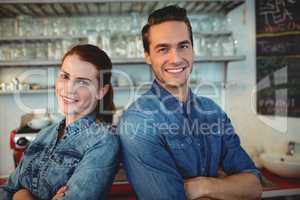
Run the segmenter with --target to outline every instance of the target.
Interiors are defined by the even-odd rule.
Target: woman
[[[91,45],[79,45],[74,47],[63,56],[61,68],[56,83],[56,93],[59,107],[65,115],[65,119],[61,122],[46,128],[39,133],[37,137],[27,148],[20,164],[15,171],[9,178],[8,182],[2,189],[4,193],[4,199],[58,199],[73,199],[80,200],[105,199],[113,180],[117,168],[118,160],[119,141],[113,130],[109,125],[112,120],[112,111],[115,109],[112,101],[113,94],[110,82],[112,65],[110,60],[106,53],[95,46]]]

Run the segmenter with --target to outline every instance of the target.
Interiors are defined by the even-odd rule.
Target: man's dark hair
[[[193,46],[193,39],[192,28],[189,20],[187,16],[186,9],[179,7],[175,5],[171,5],[166,7],[156,10],[149,15],[147,24],[143,26],[142,33],[142,37],[143,41],[144,51],[149,53],[149,30],[151,26],[159,24],[168,21],[180,21],[184,22],[187,26],[189,32],[189,36],[192,44]]]

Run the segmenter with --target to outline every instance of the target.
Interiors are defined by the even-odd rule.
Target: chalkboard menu
[[[257,113],[264,115],[275,115],[295,117],[300,117],[300,0],[256,0],[256,54],[257,58],[256,65],[257,97]]]

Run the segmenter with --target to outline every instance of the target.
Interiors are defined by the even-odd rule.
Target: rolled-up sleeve
[[[222,136],[222,166],[226,174],[230,175],[233,174],[245,172],[251,173],[255,175],[260,181],[261,179],[261,173],[256,167],[254,163],[249,156],[241,146],[239,137],[235,132],[230,120],[225,113],[222,114],[224,125],[224,130]]]
[[[165,200],[174,200],[172,199],[182,200],[187,199],[184,190],[184,181],[182,177],[177,171],[175,163],[170,154],[166,149],[162,139],[158,134],[153,124],[155,123],[154,118],[139,112],[130,111],[123,116],[118,126],[118,133],[120,134],[122,151],[124,165],[130,182],[134,189],[139,199],[150,200],[156,199]]]

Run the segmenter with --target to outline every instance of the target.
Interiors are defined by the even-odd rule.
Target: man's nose
[[[179,52],[175,49],[174,49],[170,51],[169,59],[171,63],[176,63],[180,62],[181,58]]]

